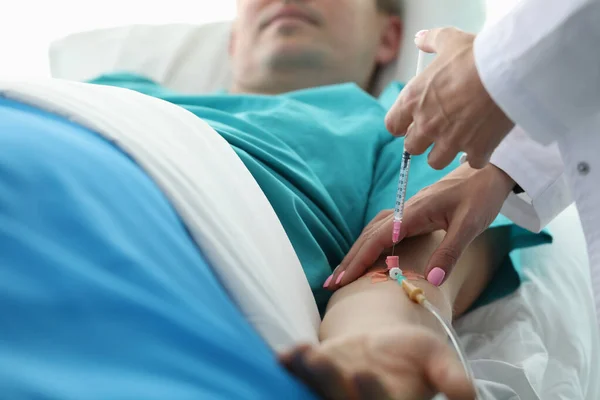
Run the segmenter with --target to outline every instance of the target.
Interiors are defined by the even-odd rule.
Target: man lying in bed
[[[355,281],[339,273],[332,277],[333,268],[340,263],[360,236],[367,237],[387,214],[379,212],[393,206],[403,140],[393,140],[384,127],[384,116],[402,87],[393,83],[379,99],[367,94],[379,68],[396,59],[401,37],[401,20],[395,0],[346,0],[294,1],[240,0],[230,48],[234,81],[228,92],[204,96],[176,94],[140,76],[124,73],[101,76],[92,83],[125,87],[180,105],[206,121],[231,144],[266,194],[292,242],[321,309],[327,308],[321,328],[322,346],[312,349],[302,347],[281,358],[287,367],[323,395],[338,399],[339,393],[366,390],[380,391],[379,383],[396,398],[423,398],[437,388],[456,398],[470,397],[470,389],[437,324],[422,310],[412,305],[394,280],[375,284],[367,275]],[[445,283],[438,288],[421,278],[416,281],[448,319],[461,315],[478,301],[487,302],[514,290],[520,281],[507,254],[524,243],[535,244],[550,240],[546,235],[531,236],[500,218],[467,251]],[[405,240],[396,247],[402,269],[422,274],[428,257],[444,235],[439,233]],[[408,196],[446,176],[457,164],[442,172],[429,169],[423,157],[416,157],[411,172]],[[514,183],[493,165],[477,172],[460,165],[456,173],[481,173],[483,183],[496,186],[499,191],[510,191]],[[383,268],[381,258],[372,268]],[[362,250],[356,245],[352,257]]]
[[[244,320],[212,273],[171,205],[145,172],[113,144],[70,120],[0,97],[0,392],[6,398],[59,398],[60,399],[305,399],[311,395],[282,370],[264,343]],[[281,362],[326,398],[352,398],[350,394],[357,391],[366,399],[388,398],[382,392],[390,392],[392,398],[421,399],[440,389],[452,398],[469,398],[472,392],[436,321],[410,303],[395,281],[373,284],[370,277],[343,276],[339,271],[329,280],[335,266],[363,251],[360,245],[386,214],[378,214],[393,205],[402,140],[393,140],[384,127],[384,115],[401,87],[393,84],[380,99],[367,94],[377,68],[395,59],[400,40],[400,20],[394,2],[376,0],[320,0],[320,1],[239,0],[239,13],[231,41],[234,83],[229,92],[210,96],[189,96],[171,92],[143,78],[124,74],[99,77],[94,83],[128,87],[184,107],[205,120],[231,145],[260,185],[289,235],[324,316],[321,328],[322,344],[314,349],[302,347],[282,356]],[[452,274],[439,288],[420,278],[416,282],[448,319],[465,313],[476,301],[483,303],[513,291],[520,281],[507,255],[512,248],[548,241],[548,236],[525,234],[501,218],[468,248]],[[431,251],[441,240],[443,233],[415,237],[396,246],[402,269],[421,274]],[[445,176],[450,171],[430,171],[423,158],[414,158],[409,195]],[[483,183],[508,191],[513,183],[492,166],[479,172],[468,171],[463,165],[451,173],[481,173]],[[384,265],[376,260],[374,270]]]

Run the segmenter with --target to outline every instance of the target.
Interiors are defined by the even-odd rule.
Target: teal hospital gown
[[[342,84],[305,89],[274,96],[220,93],[208,95],[192,95],[173,92],[143,77],[126,73],[99,76],[90,83],[128,88],[183,107],[205,121],[229,143],[259,184],[279,218],[298,256],[321,312],[331,294],[322,288],[323,283],[347,253],[365,225],[381,210],[393,208],[403,139],[391,137],[384,125],[385,114],[403,87],[395,82],[378,98],[374,98],[354,84]],[[500,215],[491,227],[511,225],[511,253],[477,304],[484,304],[514,291],[521,282],[520,267],[514,255],[516,249],[551,242],[549,233],[534,234],[517,227]],[[428,167],[426,155],[413,157],[408,188],[408,198],[424,187],[434,183],[458,166],[458,159],[441,172]]]

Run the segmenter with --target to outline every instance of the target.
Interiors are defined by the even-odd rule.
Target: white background
[[[0,0],[0,78],[4,79],[30,77],[49,76],[47,53],[49,44],[54,40],[74,32],[135,23],[202,23],[230,19],[235,15],[235,0],[163,0],[159,1],[137,0]],[[495,19],[508,10],[517,0],[486,0],[488,4],[488,18]]]

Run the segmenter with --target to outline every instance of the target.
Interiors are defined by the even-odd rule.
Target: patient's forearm
[[[320,338],[322,342],[328,339],[369,333],[375,330],[390,328],[403,324],[413,324],[424,325],[438,331],[436,322],[428,312],[421,307],[411,302],[398,283],[391,280],[373,284],[370,277],[365,276],[337,291],[329,302],[326,314],[320,328]],[[446,318],[450,318],[452,306],[450,301],[440,288],[434,286],[423,280],[410,282],[424,289],[427,297],[442,313]]]
[[[373,284],[370,276],[364,276],[356,281],[336,291],[329,303],[326,315],[322,323],[320,335],[322,340],[333,337],[366,333],[372,330],[400,324],[413,323],[427,326],[441,333],[439,326],[428,312],[410,301],[398,283],[391,280]],[[484,233],[467,249],[444,284],[439,287],[434,287],[424,280],[411,281],[423,289],[427,297],[442,313],[449,320],[461,314],[467,310],[484,289],[508,248],[507,230],[499,228]],[[396,253],[399,257],[400,268],[423,274],[430,256],[442,240],[444,233],[438,232],[433,234],[405,240],[396,246]],[[373,268],[385,269],[384,259],[380,259]]]

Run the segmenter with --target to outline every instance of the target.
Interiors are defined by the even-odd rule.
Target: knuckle
[[[453,138],[452,137],[448,137],[441,140],[437,144],[440,148],[440,149],[443,153],[448,155],[458,153],[458,151],[456,147],[453,142]]]
[[[438,132],[438,124],[436,120],[434,119],[426,119],[422,121],[420,121],[418,125],[420,134],[428,138],[432,139],[436,137]]]
[[[446,246],[438,248],[437,252],[437,256],[445,260],[445,262],[449,265],[454,265],[459,259],[461,255],[460,251],[457,249],[449,246]]]

